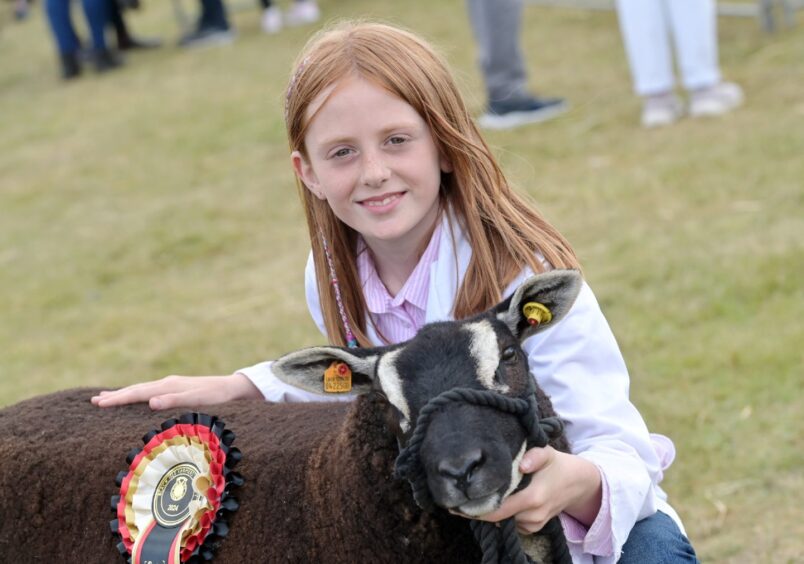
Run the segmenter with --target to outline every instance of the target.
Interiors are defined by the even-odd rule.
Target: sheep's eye
[[[516,357],[516,347],[510,346],[504,349],[501,354],[501,359],[504,361],[510,361]]]

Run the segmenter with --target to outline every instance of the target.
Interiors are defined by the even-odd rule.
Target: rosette
[[[119,537],[117,548],[125,560],[132,564],[142,564],[149,561],[170,564],[197,563],[211,560],[219,541],[228,535],[227,515],[238,509],[239,505],[231,490],[243,484],[243,478],[232,469],[241,458],[240,450],[231,446],[235,437],[232,431],[224,429],[224,423],[213,416],[197,413],[186,413],[177,418],[164,421],[160,430],[152,430],[143,437],[144,448],[133,448],[127,456],[128,470],[120,472],[115,480],[120,492],[112,497],[111,506],[117,517],[110,522],[112,533]]]

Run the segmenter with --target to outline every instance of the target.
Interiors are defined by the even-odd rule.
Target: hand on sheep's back
[[[116,390],[103,391],[91,398],[92,404],[104,408],[136,403],[148,403],[151,409],[157,410],[192,407],[218,404],[238,399],[261,398],[261,394],[248,378],[240,374],[224,376],[182,376],[172,375],[154,381],[135,384]]]

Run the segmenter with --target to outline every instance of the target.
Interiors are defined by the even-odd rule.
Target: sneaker
[[[268,34],[274,34],[279,32],[282,27],[282,17],[281,10],[276,6],[272,6],[263,10],[261,21],[261,26],[263,31]]]
[[[713,86],[691,92],[689,114],[694,117],[705,117],[722,115],[731,111],[742,105],[744,98],[744,94],[742,89],[738,84],[727,82],[722,82]]]
[[[201,28],[186,35],[181,38],[178,45],[181,47],[190,48],[218,45],[231,44],[234,40],[235,34],[231,29],[217,28]]]
[[[529,97],[524,99],[514,100],[494,101],[490,103],[486,112],[478,118],[478,122],[481,127],[488,129],[508,129],[527,124],[547,121],[567,111],[567,105],[562,98],[547,98]]]
[[[684,112],[683,104],[675,94],[670,93],[661,95],[647,96],[644,99],[641,119],[642,127],[649,128],[661,127],[673,124],[683,116]]]
[[[294,27],[314,23],[320,18],[320,11],[317,3],[313,0],[295,0],[285,15],[285,21],[287,25]]]

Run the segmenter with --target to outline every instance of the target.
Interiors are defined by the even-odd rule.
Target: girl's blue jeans
[[[44,5],[48,20],[55,39],[58,50],[61,55],[72,55],[80,49],[80,42],[73,26],[70,14],[71,0],[46,0]],[[106,43],[104,33],[104,28],[108,19],[108,0],[82,0],[82,4],[91,34],[93,49],[98,52],[106,49]]]
[[[618,564],[645,564],[698,563],[698,559],[690,542],[682,533],[674,521],[667,514],[657,511],[655,514],[636,523],[623,547],[622,554]]]

